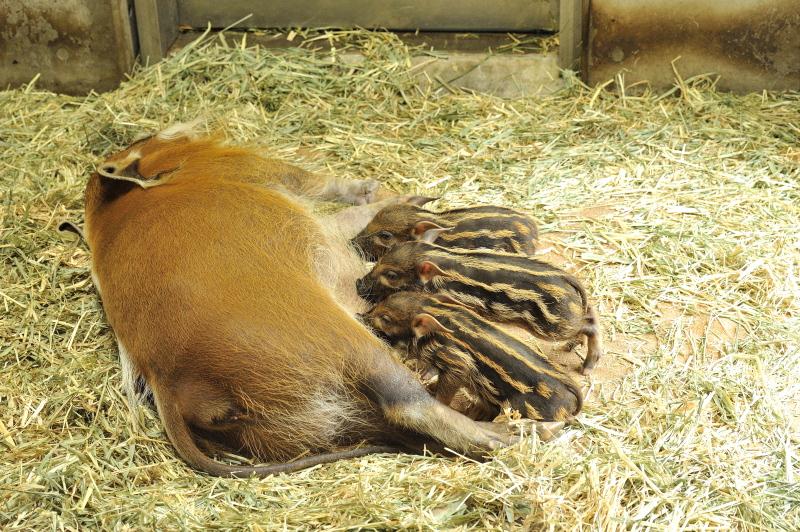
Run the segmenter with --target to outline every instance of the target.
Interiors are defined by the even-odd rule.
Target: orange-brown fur
[[[324,180],[285,163],[262,158],[253,150],[225,146],[212,137],[199,139],[181,131],[148,138],[109,158],[89,180],[86,190],[86,236],[92,252],[93,273],[109,322],[117,335],[130,390],[135,380],[141,377],[150,388],[170,441],[190,464],[217,476],[266,475],[385,448],[307,458],[298,462],[253,468],[228,466],[210,459],[195,444],[216,443],[269,460],[283,461],[306,452],[322,453],[362,440],[376,444],[406,445],[441,444],[461,452],[483,451],[507,444],[513,439],[495,426],[476,423],[436,402],[388,348],[351,315],[360,309],[344,306],[357,299],[342,296],[336,273],[337,264],[353,264],[338,255],[347,247],[343,239],[336,242],[288,191],[317,197],[328,196],[355,203],[368,203],[374,186],[360,182]]]

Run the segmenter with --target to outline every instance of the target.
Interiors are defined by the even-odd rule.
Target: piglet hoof
[[[522,434],[520,435],[531,434],[535,431],[540,441],[545,442],[549,441],[556,437],[567,424],[565,421],[539,421],[524,418],[509,422]]]
[[[562,346],[561,345],[561,350],[564,352],[572,352],[580,343],[579,341],[571,340],[570,341],[564,342]]]
[[[428,382],[438,378],[441,372],[436,368],[431,366],[424,371],[421,376],[421,380],[424,382]]]
[[[597,365],[599,360],[596,358],[589,358],[587,357],[581,369],[581,374],[585,376],[589,375],[594,369]]]
[[[516,444],[520,441],[520,436],[514,431],[510,425],[506,423],[484,422],[475,422],[483,431],[485,438],[485,447],[487,451],[493,451]]]
[[[565,426],[565,421],[551,422],[543,422],[541,421],[536,423],[535,428],[540,441],[546,442],[551,440],[557,436]]]

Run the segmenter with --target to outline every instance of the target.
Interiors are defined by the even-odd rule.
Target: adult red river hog
[[[196,137],[189,128],[179,124],[138,142],[105,160],[90,178],[85,191],[85,235],[92,253],[92,275],[119,345],[124,385],[130,398],[142,386],[152,397],[169,438],[182,458],[195,468],[217,476],[263,476],[368,453],[429,448],[481,454],[515,441],[505,425],[477,422],[436,401],[383,342],[353,316],[367,309],[355,293],[355,281],[363,272],[363,264],[347,246],[347,239],[355,235],[387,201],[371,203],[378,183],[358,180],[326,179],[281,162],[261,157],[256,150],[224,145],[217,137]],[[297,195],[359,203],[326,220],[316,219]],[[220,446],[274,463],[255,467],[223,464],[209,456],[208,448]]]

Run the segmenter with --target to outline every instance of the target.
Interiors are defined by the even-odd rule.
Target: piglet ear
[[[204,118],[200,116],[189,122],[174,123],[157,133],[156,136],[159,140],[173,140],[181,138],[186,138],[193,141],[199,137],[198,131],[203,121],[204,123]]]
[[[433,316],[427,313],[421,313],[414,317],[412,324],[412,330],[416,338],[419,338],[438,332],[452,333],[453,331],[445,327]]]
[[[411,196],[405,200],[405,203],[417,206],[422,206],[428,203],[440,199],[437,197],[415,196]]]
[[[434,263],[430,261],[424,261],[417,266],[417,272],[419,276],[423,283],[429,282],[433,277],[438,276],[446,276],[447,274]]]
[[[418,240],[430,243],[434,242],[442,232],[448,231],[452,229],[443,227],[431,221],[424,220],[416,223],[411,230],[412,237]]]
[[[452,305],[456,305],[463,306],[462,304],[451,296],[444,293],[437,293],[432,295],[432,297],[442,303]]]

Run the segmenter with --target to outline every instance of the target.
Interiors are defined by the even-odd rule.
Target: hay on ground
[[[400,528],[707,529],[800,529],[800,322],[800,93],[736,95],[717,93],[708,78],[679,83],[669,94],[619,94],[574,83],[552,97],[515,101],[465,93],[423,94],[409,69],[412,52],[388,34],[362,32],[354,45],[366,55],[362,63],[339,62],[336,50],[278,52],[250,48],[236,39],[217,37],[189,46],[167,61],[138,72],[114,92],[80,98],[53,95],[30,88],[0,93],[0,372],[0,525],[4,530],[100,527]],[[584,279],[600,309],[609,350],[597,374],[587,381],[591,394],[577,424],[547,445],[530,438],[483,463],[432,457],[374,456],[262,480],[219,480],[195,473],[174,455],[154,412],[142,407],[131,413],[121,393],[116,348],[88,273],[89,252],[55,229],[61,219],[82,219],[82,191],[88,172],[100,157],[141,133],[200,116],[235,140],[259,143],[274,156],[345,176],[377,178],[394,190],[443,195],[438,207],[495,202],[527,210],[541,221],[545,251]]]

